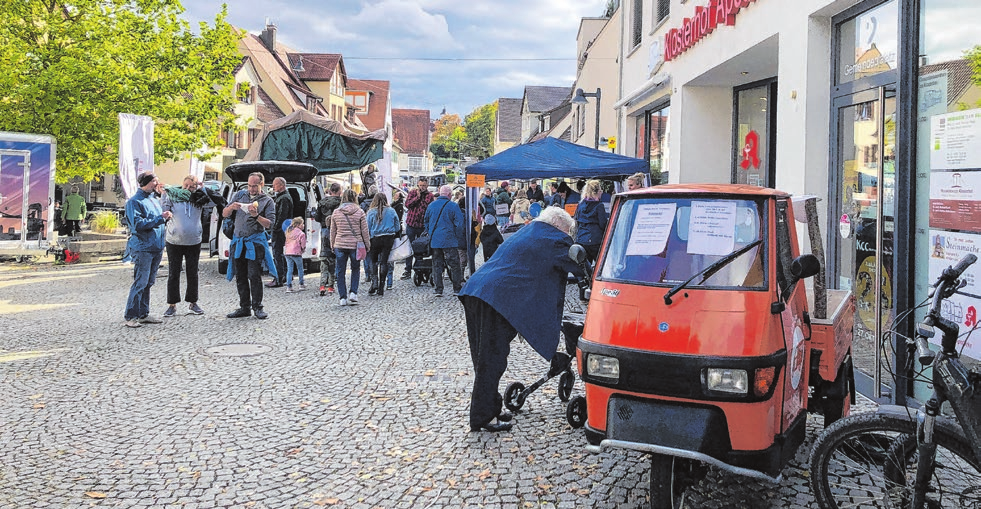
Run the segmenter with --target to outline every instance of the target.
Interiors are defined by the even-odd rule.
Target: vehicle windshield
[[[730,254],[746,248],[744,252],[721,266],[698,277],[684,287],[689,288],[719,287],[724,288],[766,288],[765,244],[759,241],[766,238],[763,201],[716,198],[693,199],[689,198],[666,197],[629,199],[624,201],[618,212],[600,273],[602,280],[673,286],[688,280]]]

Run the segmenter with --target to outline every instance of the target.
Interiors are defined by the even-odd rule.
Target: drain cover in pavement
[[[202,349],[202,351],[205,355],[214,356],[241,357],[254,356],[264,354],[272,351],[272,347],[260,344],[253,344],[233,343],[229,344],[218,345]]]

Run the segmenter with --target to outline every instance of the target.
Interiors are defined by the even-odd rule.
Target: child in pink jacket
[[[294,217],[285,233],[286,239],[284,250],[284,254],[286,258],[287,271],[286,278],[286,292],[291,293],[298,291],[306,290],[304,282],[304,271],[302,255],[306,247],[306,235],[304,231],[304,221],[302,217]],[[299,279],[299,287],[295,291],[292,284],[294,270],[295,266]]]

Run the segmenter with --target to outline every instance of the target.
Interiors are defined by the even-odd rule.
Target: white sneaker
[[[351,305],[355,305],[359,302],[358,297],[356,293],[350,293],[348,298]]]
[[[127,321],[123,324],[127,327],[132,328],[138,328],[142,326],[142,322],[141,324],[138,319],[132,319]]]
[[[340,300],[340,306],[347,306],[348,304],[348,300],[343,298],[341,299]]]

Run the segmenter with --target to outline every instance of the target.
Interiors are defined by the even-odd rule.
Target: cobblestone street
[[[565,405],[556,397],[556,379],[529,397],[511,433],[470,433],[467,418],[472,375],[462,307],[456,297],[435,298],[431,289],[396,280],[395,288],[380,298],[369,296],[363,283],[359,306],[339,307],[337,297],[320,297],[316,289],[319,274],[307,278],[308,291],[288,295],[281,289],[266,289],[264,301],[269,320],[224,318],[238,305],[234,285],[217,274],[215,259],[204,259],[201,268],[201,316],[185,315],[187,303],[179,304],[177,317],[137,329],[123,327],[123,308],[133,269],[118,263],[50,267],[0,266],[0,508],[146,507],[243,508],[337,507],[350,508],[469,507],[646,507],[650,460],[643,454],[621,451],[589,455],[583,434],[566,424]],[[713,470],[689,495],[689,507],[726,508],[812,507],[804,463],[821,421],[811,417],[807,440],[779,484],[762,483]],[[527,344],[514,344],[503,383],[535,381],[549,366]],[[269,351],[251,356],[228,356],[208,348],[231,343],[265,345]],[[165,310],[166,262],[152,291],[151,311],[158,316]]]

